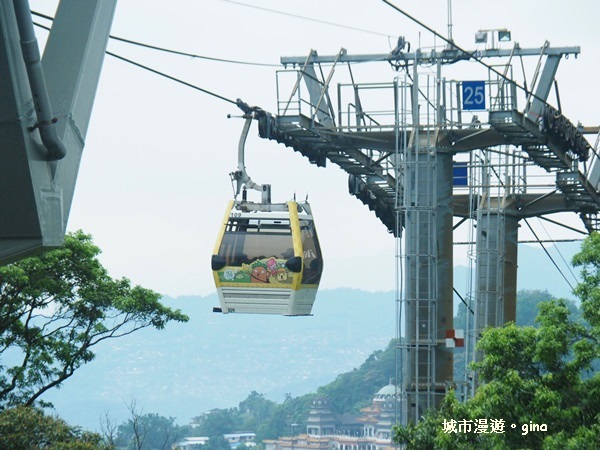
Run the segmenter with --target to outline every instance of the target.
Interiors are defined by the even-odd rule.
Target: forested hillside
[[[198,418],[201,426],[195,431],[204,435],[218,434],[222,430],[256,430],[258,439],[270,439],[289,434],[303,432],[312,399],[317,395],[327,395],[333,410],[337,413],[345,413],[358,412],[361,408],[370,404],[376,392],[395,378],[396,362],[395,340],[391,340],[385,349],[373,352],[360,366],[351,371],[338,375],[335,380],[318,388],[316,392],[293,398],[289,395],[282,404],[268,400],[261,394],[254,391],[238,407],[212,413]],[[535,319],[538,313],[540,303],[555,298],[546,290],[523,290],[518,293],[517,313],[518,317],[517,324],[521,326],[537,326]],[[457,376],[464,369],[464,353],[458,348],[455,352],[455,372]],[[573,301],[565,301],[575,321],[580,318],[581,312]],[[459,308],[459,313],[455,320],[455,327],[464,327],[465,308]]]
[[[266,399],[263,394],[254,391],[236,408],[214,410],[197,418],[198,426],[195,430],[196,435],[215,437],[221,434],[244,430],[256,432],[258,441],[305,431],[305,424],[312,400],[317,395],[325,395],[329,397],[333,410],[338,413],[357,412],[361,408],[370,404],[376,392],[394,378],[395,368],[395,341],[391,340],[386,349],[373,352],[360,367],[340,375],[332,382],[319,388],[316,392],[297,397],[287,396],[282,404]]]
[[[288,393],[294,397],[311,392],[334,379],[339,374],[359,366],[376,349],[383,349],[394,334],[394,294],[387,292],[372,293],[348,289],[337,289],[321,292],[312,317],[289,317],[258,315],[214,314],[211,308],[219,303],[216,295],[205,297],[182,297],[175,299],[163,299],[164,304],[183,312],[191,318],[187,324],[174,324],[159,333],[141,332],[104,347],[97,357],[58,391],[49,392],[44,399],[53,403],[58,413],[67,421],[88,428],[97,427],[101,416],[107,411],[119,424],[129,416],[126,406],[133,397],[141,410],[175,418],[178,424],[188,423],[191,418],[211,409],[234,407],[253,390],[276,402],[282,402]]]

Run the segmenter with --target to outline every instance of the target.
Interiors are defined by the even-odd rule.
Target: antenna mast
[[[453,25],[452,20],[452,0],[448,0],[448,41],[453,43],[452,29]]]

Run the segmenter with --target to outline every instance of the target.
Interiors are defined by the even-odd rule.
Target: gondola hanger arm
[[[252,121],[256,113],[260,114],[263,110],[258,107],[251,107],[240,99],[237,99],[236,104],[244,113],[243,117],[245,120],[238,146],[238,163],[237,170],[231,174],[232,179],[236,184],[235,193],[236,199],[243,187],[247,189],[253,189],[262,193],[262,203],[270,203],[270,185],[257,184],[251,179],[246,170],[245,163],[245,145],[246,141]]]

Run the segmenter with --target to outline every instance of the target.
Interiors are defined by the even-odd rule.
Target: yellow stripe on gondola
[[[213,253],[214,255],[218,255],[226,229],[231,213],[234,203],[233,199],[232,201],[229,201],[219,234]],[[217,288],[222,286],[218,275],[218,271],[213,271],[213,277],[215,281]]]
[[[288,208],[290,220],[290,225],[292,232],[292,236],[294,252],[294,256],[299,256],[303,258],[303,251],[300,226],[298,215],[298,207],[296,201],[288,201]],[[294,275],[294,280],[292,284],[292,290],[299,290],[300,288],[303,275],[304,264],[302,264],[302,268],[300,272]]]

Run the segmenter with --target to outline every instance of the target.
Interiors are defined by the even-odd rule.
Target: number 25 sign
[[[463,110],[486,110],[485,93],[485,81],[462,81],[462,106]]]

